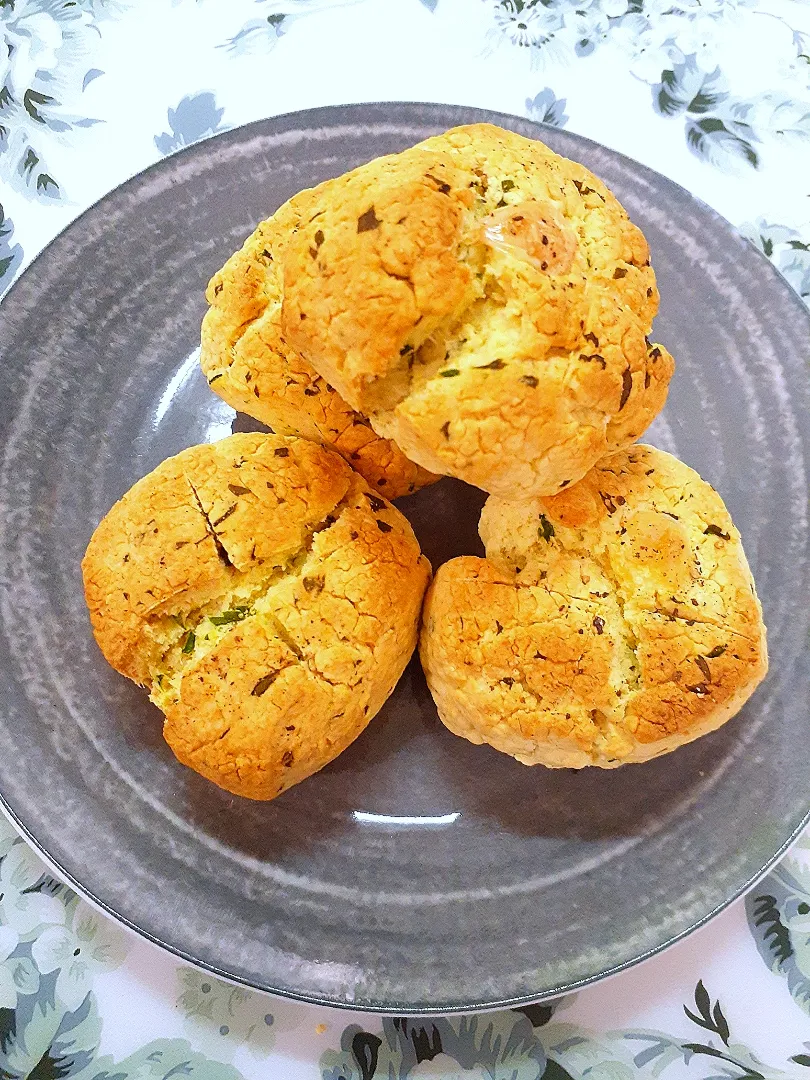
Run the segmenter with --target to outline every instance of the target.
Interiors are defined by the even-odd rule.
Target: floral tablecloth
[[[810,305],[810,4],[804,0],[107,0],[0,0],[0,293],[59,230],[105,192],[162,156],[205,136],[261,117],[316,105],[381,100],[437,101],[501,109],[572,129],[640,160],[688,188],[739,227],[776,265],[791,285]],[[283,1002],[223,984],[182,964],[97,914],[49,872],[6,823],[0,823],[0,1079],[143,1080],[147,1078],[381,1080],[473,1078],[477,1080],[632,1080],[636,1078],[810,1078],[810,837],[806,837],[752,893],[678,946],[626,973],[553,1004],[466,1018],[384,1019]]]

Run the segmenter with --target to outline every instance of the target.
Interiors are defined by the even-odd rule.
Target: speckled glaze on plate
[[[177,954],[237,981],[309,1001],[381,1011],[428,1013],[502,1006],[548,997],[633,964],[707,920],[772,864],[807,819],[810,767],[808,755],[808,451],[810,447],[810,318],[775,270],[713,212],[652,171],[570,133],[479,110],[434,105],[388,104],[316,110],[263,121],[186,149],[134,178],[85,213],[42,253],[0,305],[0,357],[5,383],[0,408],[0,557],[2,561],[0,791],[5,808],[52,863],[108,912]],[[671,349],[679,363],[667,408],[648,438],[683,458],[721,491],[743,535],[769,625],[772,673],[740,715],[717,733],[660,760],[611,772],[534,770],[456,738],[441,726],[415,660],[382,714],[339,761],[269,805],[236,800],[177,764],[160,736],[160,716],[138,689],[106,667],[92,640],[82,596],[79,562],[92,530],[115,499],[170,453],[230,433],[235,414],[208,391],[195,358],[207,279],[261,219],[298,189],[451,126],[487,119],[543,140],[589,166],[610,185],[649,238],[663,301],[654,334]],[[434,565],[455,554],[480,552],[475,526],[483,495],[447,479],[401,502]]]

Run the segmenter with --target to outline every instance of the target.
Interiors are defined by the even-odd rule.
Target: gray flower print
[[[0,204],[0,295],[10,285],[16,270],[23,258],[23,249],[19,244],[13,242],[14,227],[12,220],[5,216],[2,204]]]
[[[566,98],[558,99],[552,90],[546,87],[533,98],[527,98],[525,104],[526,112],[530,119],[562,128],[566,126],[569,118],[565,111]]]
[[[158,150],[165,155],[222,130],[228,126],[220,124],[225,110],[217,107],[215,95],[207,91],[184,97],[175,108],[168,108],[167,118],[170,131],[156,135],[154,141]]]

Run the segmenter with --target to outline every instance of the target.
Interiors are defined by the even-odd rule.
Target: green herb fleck
[[[730,535],[715,524],[709,524],[704,531],[704,535],[714,535],[726,541],[730,540]]]
[[[586,196],[589,194],[594,193],[594,189],[591,188],[584,184],[580,181],[574,180],[573,182],[578,191],[582,196]]]
[[[711,670],[706,659],[702,656],[698,656],[693,659],[708,683],[711,683]]]
[[[721,656],[726,652],[727,646],[723,645],[719,645],[714,648],[707,654],[706,654],[708,658],[717,658]]]
[[[213,528],[219,525],[232,515],[237,509],[237,505],[234,504],[226,510],[219,518],[211,523]]]
[[[226,625],[238,622],[246,618],[250,611],[249,606],[244,605],[240,605],[232,609],[227,610],[220,615],[210,616],[209,621],[216,626]]]
[[[278,676],[279,672],[277,671],[273,671],[260,678],[254,686],[251,692],[251,696],[262,696]]]
[[[538,536],[548,542],[555,534],[555,530],[553,525],[550,521],[543,513],[539,515],[541,525],[538,527]]]
[[[460,373],[459,369],[455,368],[450,368],[440,372],[440,376],[444,378],[457,377]]]
[[[630,368],[628,366],[624,371],[622,377],[622,389],[619,407],[619,412],[623,409],[629,398],[632,388],[632,376]]]
[[[502,191],[506,192],[510,191],[514,189],[515,185],[513,180],[507,178],[502,181],[501,185]]]
[[[426,173],[425,178],[435,183],[439,191],[444,194],[449,194],[451,190],[451,185],[439,179],[430,173]]]
[[[194,630],[189,630],[184,640],[181,651],[184,654],[189,654],[194,651],[196,643],[196,636]]]
[[[369,210],[364,213],[358,218],[357,225],[357,232],[360,233],[377,229],[381,223],[377,218],[375,212],[373,205]]]

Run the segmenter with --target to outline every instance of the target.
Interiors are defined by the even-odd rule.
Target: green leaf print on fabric
[[[792,997],[805,1012],[810,1013],[810,837],[802,837],[789,856],[746,897],[746,910],[749,926],[760,953],[770,970],[785,977]]]
[[[697,65],[694,57],[690,57],[684,64],[678,65],[675,69],[662,72],[660,85],[654,89],[654,98],[657,110],[664,115],[671,116],[681,112],[702,114],[710,112],[727,99],[728,94],[724,87],[719,69],[715,69],[712,73],[704,74]]]
[[[49,927],[38,936],[31,946],[31,956],[39,971],[44,975],[54,973],[56,977],[54,991],[58,1000],[69,1009],[77,1007],[91,989],[93,979],[96,975],[119,966],[125,958],[129,943],[122,930],[109,920],[95,913],[83,903],[78,903],[67,925]]]
[[[68,1012],[58,1006],[51,992],[53,980],[44,980],[39,995],[23,998],[13,1014],[13,1021],[0,1053],[0,1077],[9,1080],[22,1080],[31,1076],[52,1077],[79,1076],[93,1060],[100,1038],[101,1024],[92,994],[88,995],[78,1010]]]
[[[111,969],[122,962],[128,942],[121,930],[77,899],[76,894],[50,875],[43,863],[5,821],[0,822],[0,1078],[64,1076],[77,1074],[91,1059],[98,1042],[100,1026],[90,991],[94,974]]]
[[[700,980],[695,988],[694,1001],[684,1006],[684,1014],[695,1027],[695,1035],[679,1036],[651,1030],[627,1030],[598,1035],[576,1024],[563,1022],[547,1005],[475,1017],[441,1018],[434,1020],[384,1019],[379,1031],[369,1032],[354,1024],[343,1030],[339,1049],[325,1052],[320,1062],[322,1080],[492,1080],[653,1080],[689,1076],[696,1080],[789,1080],[808,1046],[790,1058],[785,1069],[766,1066],[750,1049],[735,1041],[722,1008]],[[559,1013],[570,999],[561,999]]]
[[[238,1049],[245,1048],[257,1055],[269,1053],[275,1043],[274,1018],[271,1000],[263,995],[230,985],[196,970],[181,968],[177,974],[182,988],[176,1004],[186,1017],[186,1034],[195,1047],[221,1060],[229,1060]]]
[[[14,222],[6,215],[0,202],[0,297],[11,283],[17,268],[23,260],[23,248],[12,242],[14,231]],[[2,839],[0,835],[0,858],[2,858]]]
[[[88,65],[87,58],[97,45],[100,33],[98,23],[104,16],[115,14],[123,6],[96,0],[78,0],[68,3],[57,0],[14,0],[0,7],[0,180],[30,197],[53,200],[63,196],[59,182],[47,162],[47,147],[68,142],[77,130],[101,122],[95,118],[68,110],[66,102],[76,102],[89,84],[103,72]]]
[[[699,68],[696,56],[688,56],[683,63],[662,72],[660,84],[653,87],[653,100],[657,111],[664,116],[682,115],[684,119],[687,144],[695,154],[728,171],[740,160],[756,168],[759,158],[752,144],[757,138],[750,125],[737,118],[734,103],[730,102],[728,87],[718,68],[707,74]]]
[[[154,141],[158,150],[165,155],[228,128],[221,121],[225,110],[217,107],[215,95],[207,91],[184,97],[175,108],[169,108],[167,115],[170,132],[164,132],[155,137]]]
[[[184,1040],[157,1040],[121,1061],[96,1057],[103,1028],[92,987],[96,977],[122,964],[129,946],[129,937],[111,921],[95,913],[73,891],[51,877],[38,857],[5,821],[0,818],[0,1080],[178,1080],[242,1080],[240,1074],[230,1066],[209,1059]],[[243,992],[256,1010],[260,1005],[268,1016],[266,999]],[[249,1010],[240,1013],[242,1023]]]
[[[22,842],[19,834],[7,820],[7,819],[0,814],[0,860],[4,858],[14,845]]]
[[[187,1041],[179,1039],[166,1039],[153,1041],[118,1063],[109,1057],[100,1058],[80,1074],[69,1074],[83,1080],[182,1080],[243,1080],[242,1074],[231,1066],[211,1060],[194,1049]]]
[[[25,843],[17,843],[7,853],[0,864],[0,923],[18,933],[21,939],[29,940],[35,932],[51,925],[63,925],[66,917],[65,908],[59,899],[37,887],[45,875],[43,864]]]
[[[727,122],[717,117],[708,117],[697,121],[692,121],[686,125],[686,136],[689,147],[695,154],[721,169],[731,172],[736,162],[743,162],[754,167],[758,166],[759,158],[751,143],[738,133],[742,130],[752,139],[754,134],[747,127],[740,125],[729,126]]]
[[[251,19],[244,24],[237,34],[227,40],[220,46],[237,55],[268,50],[300,19],[327,9],[344,7],[363,2],[363,0],[256,0],[256,7],[261,11],[261,17]],[[427,5],[433,10],[435,6],[435,0]]]
[[[770,223],[761,218],[756,221],[743,224],[739,228],[740,233],[768,257],[804,302],[810,307],[810,230],[804,235],[792,228],[784,225]]]
[[[768,151],[767,140],[810,140],[810,87],[808,83],[810,36],[794,29],[783,17],[760,10],[759,0],[711,0],[703,3],[687,0],[487,0],[494,19],[488,40],[527,50],[535,68],[574,61],[607,46],[636,79],[651,86],[652,105],[661,117],[680,120],[688,149],[711,165],[728,172],[757,166]],[[783,26],[781,46],[762,56],[772,74],[769,90],[746,97],[731,85],[727,72],[740,73],[733,46],[742,20],[765,15]]]
[[[36,994],[39,988],[40,975],[30,957],[18,954],[19,935],[9,927],[0,926],[0,1011],[15,1009],[21,996]]]
[[[701,980],[697,985],[695,992],[695,1002],[697,1013],[691,1011],[688,1007],[684,1006],[685,1013],[694,1023],[719,1036],[724,1045],[728,1046],[730,1032],[727,1022],[720,1007],[719,1001],[712,1007],[709,995]]]
[[[404,1018],[384,1019],[381,1034],[366,1032],[354,1024],[344,1030],[339,1051],[328,1051],[321,1059],[322,1080],[368,1080],[393,1077],[409,1080],[430,1076],[453,1078],[480,1076],[493,1080],[540,1080],[546,1071],[547,1061],[543,1045],[534,1035],[534,1030],[527,1016],[511,1011],[482,1016],[420,1020]]]

